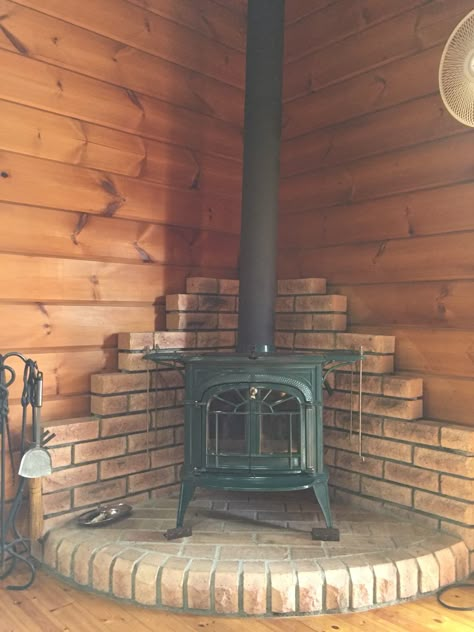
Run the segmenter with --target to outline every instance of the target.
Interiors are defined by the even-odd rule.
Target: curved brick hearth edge
[[[241,498],[231,503],[215,497],[201,497],[191,504],[192,537],[172,542],[164,540],[162,533],[173,521],[176,499],[162,498],[135,507],[131,517],[106,529],[89,529],[78,527],[74,522],[48,532],[39,556],[46,567],[76,586],[107,596],[147,606],[203,614],[245,616],[301,615],[369,609],[427,595],[440,587],[465,578],[469,572],[469,553],[465,544],[457,538],[392,516],[336,505],[333,511],[342,534],[340,543],[323,543],[310,541],[308,526],[322,521],[310,499],[298,504],[294,497],[281,500]]]

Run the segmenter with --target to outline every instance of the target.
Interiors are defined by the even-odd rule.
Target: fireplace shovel
[[[20,476],[30,479],[29,484],[30,526],[30,539],[36,539],[41,536],[43,525],[42,494],[41,477],[50,475],[52,471],[52,466],[51,457],[48,451],[41,446],[41,429],[40,414],[42,403],[42,397],[43,377],[41,372],[39,372],[35,382],[33,402],[33,437],[34,443],[33,447],[26,451],[21,460],[19,471]]]

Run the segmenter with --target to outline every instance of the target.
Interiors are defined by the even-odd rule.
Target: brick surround
[[[362,346],[365,354],[362,396],[361,459],[359,455],[358,377],[354,376],[351,395],[351,373],[339,370],[332,380],[333,394],[326,397],[325,426],[325,445],[333,496],[338,500],[372,510],[390,512],[454,534],[464,539],[473,557],[474,543],[473,523],[474,429],[424,419],[422,407],[422,381],[416,376],[394,374],[395,339],[391,336],[365,335],[346,332],[347,301],[343,296],[326,294],[326,282],[320,278],[279,281],[276,319],[277,329],[276,342],[279,349],[305,351],[358,349]],[[222,351],[235,349],[238,281],[192,278],[187,281],[186,293],[166,297],[166,332],[120,333],[118,371],[94,375],[91,379],[91,418],[44,424],[58,435],[50,445],[54,468],[52,476],[44,480],[44,504],[47,529],[100,502],[122,498],[138,501],[165,494],[176,489],[182,457],[182,378],[179,372],[167,367],[159,368],[143,360],[143,349],[152,347]],[[195,568],[192,577],[206,572]],[[354,409],[351,433],[351,399]]]

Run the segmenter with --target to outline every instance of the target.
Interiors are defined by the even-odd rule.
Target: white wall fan
[[[471,11],[456,27],[450,36],[445,46],[441,59],[439,70],[439,86],[442,99],[449,113],[461,123],[470,127],[474,127],[474,11]]]

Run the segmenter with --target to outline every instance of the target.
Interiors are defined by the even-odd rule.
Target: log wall
[[[330,291],[348,295],[351,331],[397,335],[397,370],[424,377],[426,417],[473,425],[474,395],[474,132],[449,116],[439,97],[437,70],[443,46],[456,24],[472,9],[472,0],[326,0],[305,3],[305,17],[288,22],[285,75],[284,140],[282,152],[280,278],[322,276],[331,281]]]
[[[245,32],[245,16],[240,3],[181,0],[0,0],[0,177],[0,353],[17,349],[36,359],[45,374],[45,420],[89,414],[89,380],[91,373],[116,367],[118,332],[153,330],[161,316],[160,299],[167,293],[183,291],[188,275],[236,276],[239,223]],[[12,393],[12,414],[17,412],[19,388]]]

